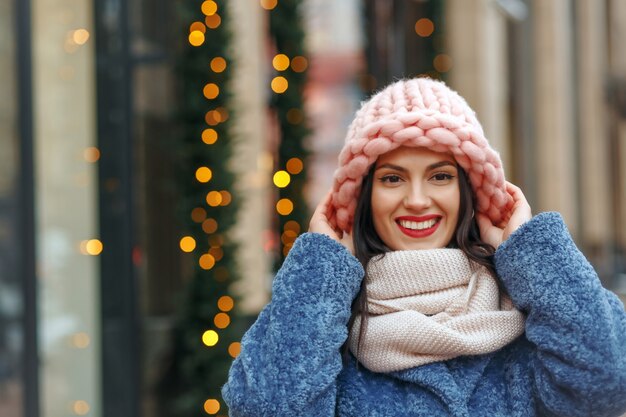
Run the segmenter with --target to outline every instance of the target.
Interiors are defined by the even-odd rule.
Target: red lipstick
[[[401,231],[405,234],[410,237],[417,238],[423,238],[432,235],[437,229],[440,223],[441,216],[432,214],[433,215],[415,216],[401,216],[395,219],[396,223]],[[424,222],[425,221],[435,219],[437,220],[433,226],[429,228],[419,230],[411,229],[404,227],[400,224],[400,221]]]

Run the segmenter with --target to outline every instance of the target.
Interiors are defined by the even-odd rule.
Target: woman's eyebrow
[[[441,167],[444,166],[451,166],[455,168],[457,167],[457,165],[451,161],[444,160],[444,161],[437,162],[432,164],[428,166],[428,170],[436,169]]]
[[[427,167],[427,170],[431,170],[439,168],[445,166],[451,166],[455,168],[458,166],[454,162],[445,160],[444,161],[440,161],[432,164]],[[374,169],[377,170],[386,168],[403,172],[407,172],[407,169],[401,166],[389,163],[384,163]]]

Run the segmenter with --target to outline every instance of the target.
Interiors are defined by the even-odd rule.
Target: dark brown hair
[[[467,175],[461,167],[457,166],[460,198],[459,214],[455,232],[451,241],[447,247],[461,249],[470,260],[485,267],[495,275],[495,269],[493,263],[493,255],[495,250],[492,246],[481,240],[478,226],[474,214],[476,200]],[[352,235],[355,255],[366,271],[368,262],[375,256],[391,251],[379,237],[374,228],[371,204],[371,198],[374,179],[375,164],[373,164],[364,178],[361,187],[354,216]],[[356,357],[361,346],[362,336],[367,330],[367,295],[366,280],[364,276],[360,290],[352,304],[352,313],[348,326],[349,330],[359,314],[361,319],[359,337]],[[344,346],[344,354],[348,351],[347,342]]]

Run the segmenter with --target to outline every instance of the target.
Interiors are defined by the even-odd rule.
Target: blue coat
[[[534,416],[617,416],[626,411],[626,315],[619,299],[602,287],[595,271],[574,244],[559,213],[542,213],[526,223],[499,247],[495,255],[496,270],[517,307],[527,314],[526,333],[501,350],[487,355],[461,357],[388,374],[373,373],[361,366],[357,370],[354,358],[342,359],[340,348],[346,339],[351,302],[357,293],[363,276],[362,266],[343,246],[321,234],[307,233],[299,237],[274,282],[272,299],[243,338],[241,353],[232,364],[228,381],[221,391],[233,417],[322,416],[370,417],[447,416],[529,417]]]

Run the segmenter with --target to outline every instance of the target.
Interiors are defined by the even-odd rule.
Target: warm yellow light
[[[288,88],[288,83],[287,79],[281,76],[278,76],[273,78],[271,82],[271,88],[275,93],[280,94],[285,92]]]
[[[217,328],[221,329],[225,329],[230,323],[230,317],[225,313],[218,313],[214,318],[214,323]]]
[[[210,234],[216,232],[218,228],[218,224],[216,220],[212,218],[208,218],[202,222],[202,228],[205,233]]]
[[[220,91],[218,84],[210,83],[204,86],[203,92],[204,96],[208,99],[214,99],[219,95]]]
[[[206,123],[211,126],[214,126],[218,124],[222,121],[222,117],[219,111],[215,110],[211,110],[206,113],[205,118]]]
[[[194,238],[190,236],[184,236],[184,237],[180,239],[179,245],[181,250],[188,253],[193,251],[196,247],[196,242]]]
[[[230,204],[232,200],[232,196],[231,193],[225,190],[220,191],[220,192],[222,199],[221,203],[219,204],[222,206],[226,206]]]
[[[203,343],[207,346],[211,347],[216,345],[219,340],[219,335],[213,330],[208,330],[203,333],[202,338]]]
[[[199,264],[201,268],[205,270],[209,270],[213,268],[215,264],[215,258],[211,255],[207,253],[202,255],[199,260]]]
[[[273,58],[272,63],[273,67],[278,71],[283,71],[289,68],[290,62],[290,60],[288,56],[284,54],[278,54]]]
[[[435,57],[433,61],[433,65],[436,71],[443,73],[450,71],[452,67],[452,60],[450,56],[445,54],[440,54]]]
[[[279,214],[284,215],[289,215],[293,210],[293,204],[290,199],[284,198],[279,200],[276,204],[276,209]]]
[[[288,256],[288,254],[292,247],[291,245],[286,245],[284,246],[283,247],[283,256]]]
[[[289,185],[290,181],[290,174],[283,170],[280,170],[275,173],[273,177],[273,181],[276,186],[280,188],[284,188]]]
[[[197,223],[201,223],[206,219],[207,215],[207,213],[205,209],[200,207],[197,207],[192,210],[191,215],[192,220]]]
[[[102,242],[97,239],[91,239],[86,242],[85,247],[85,251],[90,255],[98,255],[102,252],[103,248],[103,246]]]
[[[305,57],[301,56],[298,56],[294,57],[291,63],[291,67],[293,71],[299,73],[303,72],[307,69],[308,65],[308,61]]]
[[[220,73],[224,71],[226,69],[227,65],[226,61],[224,58],[220,57],[216,57],[211,60],[210,65],[211,69],[216,73]]]
[[[304,119],[304,115],[302,111],[296,108],[292,108],[287,111],[287,112],[286,116],[287,120],[290,124],[296,125],[302,123]]]
[[[221,22],[221,18],[218,14],[214,14],[205,18],[205,23],[207,27],[211,29],[215,29],[220,26]]]
[[[290,230],[296,233],[297,234],[299,234],[301,229],[300,224],[293,220],[290,220],[285,223],[284,227],[283,227],[285,231]]]
[[[189,43],[193,46],[199,46],[203,44],[205,40],[205,36],[203,32],[197,30],[190,32],[188,39],[189,39]]]
[[[191,24],[189,30],[190,33],[194,31],[199,31],[203,33],[206,33],[206,27],[204,23],[196,21]]]
[[[289,159],[286,164],[286,168],[289,173],[295,175],[300,173],[303,169],[303,161],[298,158],[294,157],[294,158]]]
[[[224,312],[228,312],[232,310],[234,306],[234,301],[232,297],[228,296],[223,296],[218,299],[218,300],[217,304],[219,309]]]
[[[72,405],[72,410],[74,414],[79,415],[85,415],[90,412],[90,407],[88,403],[87,402],[82,400],[77,400],[79,401],[74,401]]]
[[[197,180],[202,183],[206,183],[211,180],[212,176],[212,172],[210,168],[204,166],[197,169],[195,175]]]
[[[434,31],[434,24],[430,19],[426,18],[422,18],[418,20],[417,20],[415,24],[415,31],[419,36],[423,37],[427,37],[431,35]]]
[[[94,147],[89,147],[84,150],[83,154],[84,158],[87,162],[93,163],[97,162],[100,158],[100,152],[98,148]]]
[[[231,357],[235,358],[240,354],[241,350],[241,344],[238,342],[234,342],[230,344],[228,348],[228,352]]]
[[[85,29],[79,29],[74,31],[72,35],[72,39],[76,44],[81,45],[85,44],[88,40],[90,36],[90,33]]]
[[[213,399],[209,399],[205,401],[204,405],[204,409],[207,414],[213,415],[218,413],[220,409],[220,404],[218,400]]]
[[[261,7],[265,9],[266,10],[273,10],[277,5],[277,0],[260,0]]]
[[[286,245],[291,245],[295,241],[297,237],[297,233],[295,231],[291,230],[285,230],[281,237],[281,241]]]
[[[204,143],[210,145],[214,144],[217,140],[218,139],[218,135],[215,129],[210,128],[206,128],[202,133],[202,139]]]
[[[222,195],[217,191],[212,191],[207,194],[206,199],[208,205],[212,207],[216,207],[220,205],[222,201]]]
[[[88,347],[90,343],[90,338],[88,334],[84,332],[81,332],[74,334],[71,339],[71,343],[73,347],[80,349],[83,349]]]
[[[207,16],[209,16],[214,15],[217,11],[218,7],[216,2],[212,0],[207,0],[202,3],[201,9],[203,13]]]

